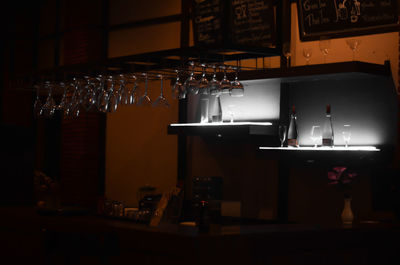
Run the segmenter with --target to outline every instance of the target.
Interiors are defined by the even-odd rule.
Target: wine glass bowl
[[[320,126],[312,126],[310,137],[313,142],[315,148],[319,146],[317,145],[321,142],[322,138],[322,132]]]
[[[190,68],[191,66],[191,71],[189,76],[185,82],[184,81],[185,90],[190,93],[197,94],[198,94],[199,91],[198,82],[195,77],[194,72],[195,74],[195,66],[194,62],[189,62]]]
[[[229,94],[231,87],[231,82],[227,79],[226,70],[227,67],[225,65],[221,65],[220,68],[221,69],[223,70],[223,77],[219,84],[220,90],[222,94]]]
[[[236,69],[236,73],[234,81],[231,82],[231,86],[229,90],[229,93],[231,97],[240,97],[244,96],[244,87],[242,83],[238,80],[238,66]]]

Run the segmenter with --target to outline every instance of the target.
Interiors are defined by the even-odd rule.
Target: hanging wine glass
[[[239,67],[236,67],[236,72],[234,81],[231,82],[231,84],[229,92],[230,96],[235,97],[240,97],[244,96],[244,88],[241,82],[239,82],[238,77],[238,75]]]
[[[191,71],[189,76],[187,80],[186,80],[184,84],[185,88],[185,90],[189,93],[198,94],[199,90],[198,86],[198,82],[195,78],[194,74],[195,70],[195,65],[193,61],[191,62],[189,62],[190,68],[191,66]]]
[[[56,107],[55,101],[54,100],[52,96],[53,85],[48,81],[46,81],[45,84],[45,89],[49,90],[48,91],[48,95],[45,103],[42,107],[41,110],[42,114],[45,118],[49,118],[53,117]]]
[[[119,91],[117,87],[115,85],[115,79],[111,76],[110,75],[108,81],[110,82],[110,86],[109,91],[110,97],[109,101],[110,105],[109,111],[111,112],[115,112],[118,108],[119,102]]]
[[[119,77],[120,95],[120,104],[125,106],[130,104],[130,90],[126,85],[126,80],[124,75],[122,74],[120,74]]]
[[[137,84],[137,79],[135,75],[132,75],[133,82],[133,86],[132,87],[129,91],[129,97],[128,104],[131,105],[136,103],[136,93],[138,85]]]
[[[73,108],[74,107],[73,100],[74,95],[75,91],[75,87],[73,82],[69,82],[67,86],[66,87],[66,94],[65,105],[63,113],[63,117],[66,118],[72,116]]]
[[[105,77],[104,77],[101,75],[100,74],[97,78],[98,82],[99,80],[99,84],[98,91],[99,89],[98,104],[98,110],[105,113],[108,112],[109,106],[109,101],[110,95],[106,87],[107,83]]]
[[[83,100],[85,93],[81,86],[80,82],[75,77],[74,80],[74,93],[72,98],[71,109],[71,114],[73,117],[77,117],[82,114],[84,108],[83,107]]]
[[[201,64],[202,68],[202,74],[201,78],[198,83],[198,92],[199,94],[208,95],[209,93],[208,89],[209,87],[209,81],[207,80],[206,73],[206,64]]]
[[[86,110],[92,112],[97,110],[97,98],[98,100],[97,90],[95,84],[92,79],[93,78],[87,77],[86,80],[86,84],[84,88],[85,88],[86,92],[86,97],[85,102]]]
[[[163,77],[161,74],[156,76],[160,78],[160,94],[158,98],[156,99],[152,105],[154,107],[161,106],[165,107],[169,107],[170,105],[165,97],[164,98],[163,91]]]
[[[63,90],[63,94],[59,104],[56,106],[56,110],[58,110],[62,111],[66,108],[67,104],[67,87],[64,82],[60,82],[59,87]]]
[[[137,103],[137,105],[144,106],[150,106],[152,102],[149,96],[148,95],[148,74],[146,73],[142,73],[142,77],[143,75],[145,79],[145,90],[144,94],[140,97]]]
[[[42,103],[40,99],[40,87],[39,85],[35,85],[34,88],[36,88],[36,98],[33,107],[33,114],[35,118],[39,118],[42,114]]]
[[[220,86],[220,82],[217,79],[216,65],[212,65],[211,67],[213,68],[213,74],[212,78],[209,82],[209,93],[212,95],[219,95],[221,92]]]
[[[225,65],[221,65],[220,68],[221,69],[223,70],[223,76],[222,81],[221,79],[219,86],[220,84],[220,89],[222,94],[229,94],[231,87],[231,83],[227,78],[226,71],[227,67]]]
[[[182,83],[180,77],[180,72],[179,70],[175,70],[175,71],[177,74],[176,80],[173,86],[171,91],[173,100],[174,99],[185,99],[187,94],[187,92],[184,85]]]

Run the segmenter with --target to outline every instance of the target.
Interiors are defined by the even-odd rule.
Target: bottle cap
[[[326,113],[329,114],[331,113],[331,106],[329,103],[326,107]]]

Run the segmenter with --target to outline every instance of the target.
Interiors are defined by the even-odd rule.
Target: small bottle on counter
[[[298,138],[297,123],[297,119],[295,107],[293,104],[292,108],[292,112],[290,118],[290,122],[288,132],[288,147],[298,147]]]
[[[331,114],[331,106],[328,104],[326,107],[326,116],[323,129],[322,136],[322,144],[323,146],[332,147],[334,146],[334,136],[332,123]]]
[[[200,202],[199,217],[198,222],[199,232],[208,232],[210,227],[210,219],[208,206],[208,202],[206,201],[202,201]]]

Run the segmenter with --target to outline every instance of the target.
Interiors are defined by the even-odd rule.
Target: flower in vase
[[[328,185],[336,186],[337,187],[344,192],[345,197],[350,197],[350,193],[352,184],[354,180],[357,175],[356,173],[350,173],[347,169],[347,167],[335,167],[332,169],[333,170],[328,172]]]

